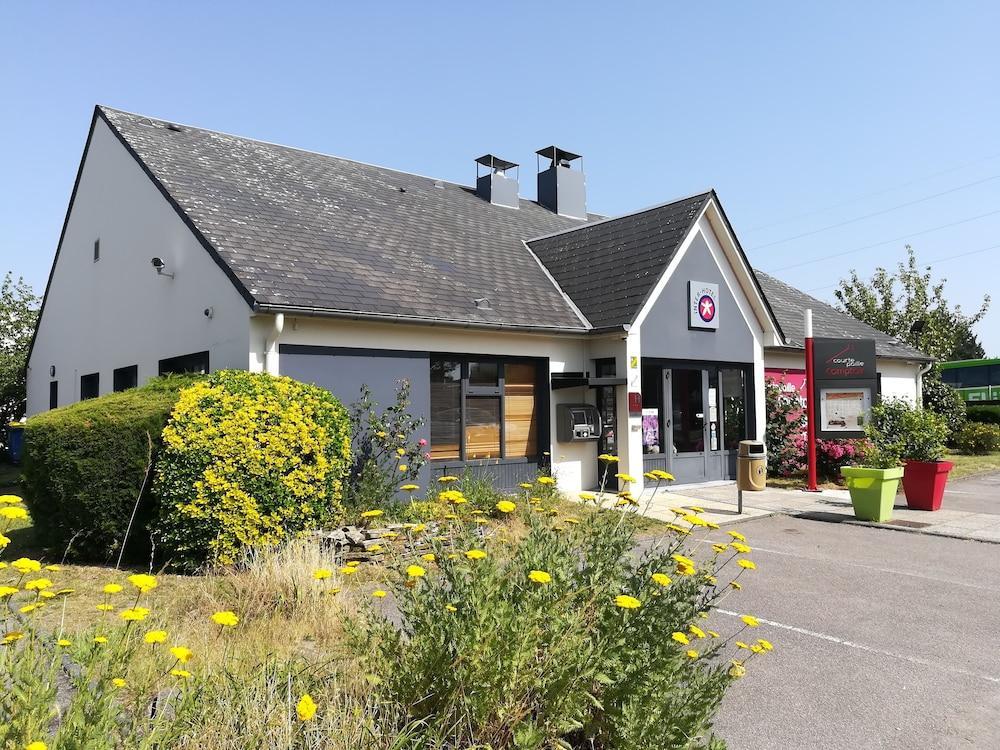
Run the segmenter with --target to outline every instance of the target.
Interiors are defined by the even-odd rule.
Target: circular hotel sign
[[[718,284],[695,281],[689,281],[689,305],[690,311],[689,327],[693,328],[715,330],[719,329],[719,288]]]

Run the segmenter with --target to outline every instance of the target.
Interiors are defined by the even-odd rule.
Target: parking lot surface
[[[1000,545],[774,515],[732,527],[747,535],[758,569],[741,579],[747,585],[712,615],[712,622],[731,632],[739,626],[737,615],[750,612],[763,622],[752,634],[774,642],[775,651],[751,663],[748,676],[736,683],[725,699],[716,728],[733,750],[748,748],[1000,748]]]

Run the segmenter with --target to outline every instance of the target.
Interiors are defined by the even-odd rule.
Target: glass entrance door
[[[596,390],[596,404],[602,423],[602,429],[598,440],[597,449],[598,456],[605,454],[618,456],[616,428],[617,420],[616,415],[617,403],[615,386],[599,386]],[[597,377],[615,377],[615,359],[606,359],[596,361],[596,371]],[[600,483],[607,466],[598,460],[598,483]],[[615,474],[613,469],[609,475]]]
[[[706,455],[711,449],[706,445],[708,437],[708,416],[705,406],[708,402],[707,383],[707,370],[679,368],[665,371],[664,393],[669,395],[667,401],[669,425],[665,431],[671,441],[668,463],[673,467],[669,469],[679,483],[704,481],[707,477]]]

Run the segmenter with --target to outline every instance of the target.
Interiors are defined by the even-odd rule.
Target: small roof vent
[[[491,311],[492,309],[491,301],[487,298],[483,297],[484,298],[476,298],[473,300],[476,308],[480,310]]]
[[[538,170],[537,181],[538,203],[561,215],[581,219],[587,219],[585,175],[583,171],[582,156],[555,146],[550,146],[538,150],[536,160]],[[549,159],[548,167],[543,169],[537,157]],[[573,169],[573,162],[580,160],[579,169]]]
[[[165,122],[165,128],[173,132],[182,132],[183,130],[181,126],[170,122]]]
[[[476,192],[480,197],[494,205],[517,209],[519,205],[517,176],[508,178],[507,172],[515,169],[515,175],[519,174],[519,165],[491,154],[487,154],[476,159],[477,169]],[[482,166],[488,170],[485,174],[480,174]]]

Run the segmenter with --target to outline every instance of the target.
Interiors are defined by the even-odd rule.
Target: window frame
[[[58,395],[59,387],[59,380],[50,380],[49,389],[49,410],[58,408],[59,394]]]
[[[549,417],[550,399],[548,359],[539,357],[501,355],[453,354],[436,352],[429,355],[428,366],[434,359],[459,363],[461,370],[460,387],[459,458],[430,458],[429,463],[433,465],[442,465],[459,463],[471,465],[508,464],[535,462],[540,463],[549,443]],[[535,438],[536,455],[507,457],[507,441],[505,379],[505,368],[506,364],[530,364],[535,368],[536,406],[538,421]],[[469,458],[467,450],[467,414],[466,402],[468,398],[499,398],[500,431],[499,438],[500,456],[487,458]],[[474,385],[470,383],[470,364],[474,362],[488,362],[497,364],[498,376],[496,385]],[[433,422],[433,412],[429,410],[428,427]]]
[[[93,373],[88,373],[80,376],[80,401],[93,399],[99,397],[100,393],[100,372],[95,372]],[[89,384],[91,381],[93,384],[93,394],[84,396],[84,385],[85,381]]]
[[[100,253],[100,238],[96,238],[94,242],[93,247],[93,262],[95,263],[99,261],[101,256]]]
[[[209,351],[202,351],[160,359],[158,362],[158,375],[193,373],[202,374],[207,374],[211,372],[210,367],[210,355]],[[198,357],[204,364],[203,369],[167,369],[171,364],[188,360],[194,361]]]

